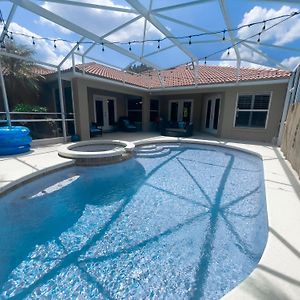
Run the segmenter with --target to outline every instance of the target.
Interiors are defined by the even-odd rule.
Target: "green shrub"
[[[32,105],[30,104],[20,103],[16,105],[13,111],[16,112],[47,112],[47,108],[42,106]]]

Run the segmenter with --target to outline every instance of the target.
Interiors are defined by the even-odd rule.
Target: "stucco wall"
[[[76,127],[77,133],[81,136],[82,140],[89,139],[89,125],[91,121],[94,121],[94,116],[93,95],[106,95],[118,98],[117,99],[117,117],[127,115],[127,108],[126,101],[127,95],[132,95],[142,97],[148,96],[146,94],[126,87],[121,85],[117,87],[113,84],[81,78],[73,78],[72,81],[74,102],[74,106],[76,117]]]
[[[90,121],[94,121],[93,95],[107,95],[116,97],[118,106],[117,111],[118,117],[127,113],[126,102],[127,95],[133,95],[149,99],[146,97],[160,99],[160,115],[167,120],[168,116],[168,104],[171,99],[194,99],[193,115],[194,131],[202,131],[205,118],[205,113],[203,104],[205,95],[210,94],[219,94],[221,97],[221,103],[219,125],[217,135],[218,137],[252,141],[272,142],[277,135],[285,97],[287,84],[272,84],[240,87],[240,86],[233,87],[209,89],[188,93],[177,93],[165,95],[157,94],[153,96],[124,86],[115,86],[112,84],[80,78],[76,80],[77,91],[74,95],[74,102],[80,102],[80,104],[75,104],[75,112],[80,120],[77,121],[77,129],[79,133],[83,134],[83,139],[88,138],[88,128]],[[266,93],[271,92],[271,100],[269,114],[266,128],[235,128],[234,123],[237,95],[242,93],[245,94]],[[89,108],[86,112],[79,111],[84,109],[84,105]],[[148,126],[143,126],[147,131]],[[145,110],[143,114],[145,117]]]
[[[249,87],[236,87],[225,90],[224,98],[221,112],[220,127],[220,136],[224,138],[230,138],[240,140],[268,142],[275,142],[275,138],[277,137],[281,117],[287,88],[287,84],[275,84],[273,85],[261,85]],[[267,92],[271,92],[271,100],[269,114],[266,128],[238,128],[234,127],[235,117],[235,110],[238,93],[250,94],[265,93]]]

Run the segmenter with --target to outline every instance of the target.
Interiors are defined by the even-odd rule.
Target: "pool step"
[[[135,151],[136,157],[144,157],[151,158],[158,157],[162,157],[169,154],[172,150],[173,149],[175,149],[181,147],[181,145],[179,144],[163,144],[155,145],[157,144],[152,144],[150,145],[146,145],[135,148]]]
[[[147,148],[143,147],[142,149],[142,147],[135,150],[136,153],[154,153],[162,151],[165,148],[161,146],[156,146],[154,147],[149,147]]]
[[[139,150],[145,150],[156,149],[157,147],[157,145],[155,144],[150,144],[152,145],[147,145],[141,146],[138,148],[136,149]]]
[[[136,157],[145,158],[153,158],[162,157],[167,155],[170,154],[171,150],[170,149],[161,147],[161,149],[160,149],[155,152],[151,149],[153,151],[149,152],[145,152],[147,151],[141,152],[136,153]]]

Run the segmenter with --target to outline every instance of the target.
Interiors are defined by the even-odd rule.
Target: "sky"
[[[156,23],[156,27],[148,22],[145,25],[145,18],[137,13],[133,13],[130,4],[124,0],[105,0],[97,1],[79,0],[79,2],[85,2],[120,8],[132,11],[114,11],[103,9],[87,8],[80,6],[62,5],[58,3],[33,0],[28,1],[61,17],[91,33],[95,37],[105,38],[104,48],[100,43],[93,48],[86,54],[100,62],[120,68],[124,68],[130,64],[135,63],[137,57],[143,57],[144,62],[159,69],[164,69],[191,62],[191,56],[203,65],[206,56],[207,64],[236,66],[236,52],[242,58],[242,66],[249,67],[258,67],[265,66],[293,70],[300,62],[300,15],[295,16],[279,24],[275,24],[284,19],[264,22],[266,29],[262,31],[263,24],[259,24],[233,31],[231,36],[225,31],[225,41],[222,33],[199,36],[192,36],[209,32],[223,31],[228,26],[234,29],[241,26],[300,11],[300,1],[260,0],[225,0],[225,8],[221,7],[219,1],[213,0],[203,0],[196,4],[188,6],[180,5],[196,1],[171,0],[138,0],[145,11],[151,10],[150,18]],[[13,32],[13,39],[18,43],[25,44],[35,50],[35,59],[46,62],[57,66],[72,49],[80,39],[80,35],[27,10],[18,6],[8,30]],[[12,4],[8,1],[0,1],[0,7],[4,20],[7,20]],[[79,45],[79,53],[83,54],[91,45],[92,39],[85,39],[83,43]],[[75,63],[90,62],[89,58],[82,59],[81,55],[75,55]],[[70,67],[72,62],[70,58],[64,63],[63,68]],[[133,43],[134,39],[140,41],[149,39],[154,41],[142,43]],[[173,42],[168,39],[162,40],[166,35],[175,37]],[[117,42],[112,49],[106,42]],[[54,48],[54,40],[64,39],[71,42],[57,41]],[[244,41],[234,48],[233,44],[240,40]],[[261,32],[259,44],[257,41],[259,32]],[[224,9],[227,16],[224,20]],[[174,5],[172,9],[165,8]],[[184,36],[193,38],[178,38]],[[51,40],[39,39],[45,37]],[[181,49],[173,45],[178,44]],[[27,35],[23,37],[20,33]]]

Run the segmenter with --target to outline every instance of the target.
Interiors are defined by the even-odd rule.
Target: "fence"
[[[291,164],[298,174],[300,179],[300,102],[296,102],[290,106],[288,116],[286,122],[285,129],[281,146],[281,149],[284,154],[286,158]]]
[[[66,135],[73,135],[75,130],[74,127],[74,117],[73,113],[68,113],[64,115],[65,119],[63,120],[61,113],[55,112],[10,112],[11,121],[12,125],[17,126],[17,125],[29,127],[30,133],[33,139],[41,139],[48,138],[63,137],[63,123],[65,120],[66,126]],[[6,126],[7,122],[5,112],[0,112],[0,126]]]

